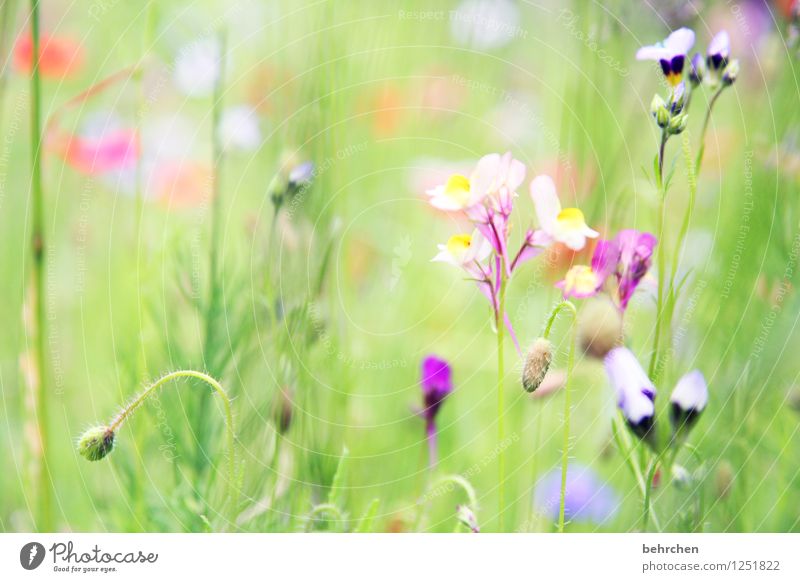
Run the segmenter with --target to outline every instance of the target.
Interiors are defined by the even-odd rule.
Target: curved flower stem
[[[498,515],[498,528],[500,532],[504,532],[504,517],[505,503],[504,490],[505,468],[505,437],[504,414],[505,409],[503,388],[504,368],[503,340],[504,336],[505,314],[506,268],[505,263],[501,258],[500,270],[501,268],[500,283],[498,294],[498,309],[496,313],[497,347],[498,372],[497,385],[498,445],[498,496],[499,500]]]
[[[234,433],[234,427],[230,399],[226,392],[216,380],[207,374],[191,370],[181,370],[167,374],[146,388],[128,405],[116,416],[109,426],[110,430],[114,432],[159,388],[170,381],[182,378],[192,378],[200,380],[209,385],[221,398],[223,403],[226,425],[226,438],[228,453],[228,483],[229,497],[235,510],[238,503],[238,488],[236,484],[235,453],[234,444],[235,440]]]
[[[45,301],[46,283],[44,229],[44,209],[41,162],[42,148],[41,105],[40,48],[39,0],[31,0],[32,54],[32,71],[30,83],[31,147],[31,176],[32,234],[34,305],[34,324],[36,363],[38,378],[38,385],[36,389],[36,420],[41,448],[40,458],[38,495],[39,517],[37,525],[38,531],[52,531],[52,482],[48,457],[50,449],[48,435],[48,412],[46,340],[46,324]]]
[[[568,309],[572,314],[572,339],[569,352],[567,374],[564,391],[565,395],[564,426],[562,449],[561,484],[560,491],[559,514],[558,529],[559,533],[563,533],[565,528],[565,504],[568,464],[569,452],[571,402],[570,395],[570,387],[574,365],[575,353],[575,346],[577,342],[577,310],[572,302],[566,300],[559,303],[553,310],[547,324],[543,338],[548,339],[554,321],[562,309]]]

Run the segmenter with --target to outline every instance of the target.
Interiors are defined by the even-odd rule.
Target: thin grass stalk
[[[543,338],[548,340],[553,325],[559,313],[565,308],[572,313],[572,339],[569,352],[567,374],[564,391],[565,395],[564,422],[562,446],[560,495],[558,529],[559,533],[563,533],[565,528],[565,502],[568,467],[569,451],[571,402],[570,397],[570,388],[574,365],[575,353],[575,346],[577,342],[577,310],[571,301],[561,301],[553,310],[547,323]]]
[[[664,314],[664,282],[666,271],[666,259],[664,239],[667,189],[664,182],[663,171],[666,144],[668,137],[667,129],[663,129],[658,154],[657,173],[656,177],[659,199],[659,234],[657,259],[658,265],[658,284],[656,318],[652,352],[647,375],[655,382],[654,373],[656,372],[659,359],[660,340],[662,333]]]
[[[49,457],[47,371],[46,356],[46,327],[45,296],[46,286],[44,220],[44,208],[41,159],[42,145],[40,55],[40,37],[39,0],[31,0],[32,41],[33,65],[30,83],[31,89],[30,109],[31,113],[31,196],[33,216],[32,225],[33,283],[35,291],[34,322],[38,384],[36,396],[36,418],[39,435],[41,453],[40,457],[38,503],[39,511],[37,528],[40,532],[53,530],[52,509],[52,481],[50,471]]]
[[[498,373],[497,382],[497,407],[498,429],[498,528],[500,532],[504,532],[505,488],[505,429],[504,416],[505,410],[503,384],[504,376],[504,357],[503,348],[505,316],[506,269],[505,261],[501,259],[500,264],[501,275],[498,297],[498,308],[496,316]]]

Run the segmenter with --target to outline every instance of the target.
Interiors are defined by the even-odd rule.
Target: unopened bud
[[[273,418],[279,433],[284,434],[288,431],[291,426],[293,415],[293,403],[291,393],[291,389],[287,387],[282,387],[275,395],[273,403]]]
[[[668,127],[668,132],[673,135],[681,134],[686,128],[688,123],[688,116],[685,112],[680,114],[672,117],[669,122]]]
[[[690,66],[689,79],[692,86],[698,86],[703,80],[707,72],[705,61],[699,53],[696,53],[692,59]]]
[[[466,505],[459,505],[456,507],[457,513],[457,518],[461,523],[472,531],[472,533],[479,533],[480,529],[474,512]]]
[[[716,494],[720,499],[724,499],[729,495],[734,479],[734,470],[731,464],[727,460],[723,460],[719,465],[715,477],[715,484]]]
[[[80,437],[77,447],[79,453],[85,458],[90,461],[97,461],[102,459],[112,451],[114,446],[115,433],[110,427],[104,426],[98,426],[89,429]]]
[[[724,85],[729,86],[733,84],[736,80],[738,76],[740,68],[739,62],[736,58],[728,63],[724,70],[722,77],[722,81]]]
[[[672,468],[672,477],[673,481],[678,488],[685,491],[690,489],[692,484],[692,477],[688,470],[681,465],[675,464]]]
[[[553,345],[549,340],[542,338],[537,338],[529,349],[526,359],[523,371],[522,380],[523,387],[527,392],[532,393],[541,385],[550,366],[552,361],[553,351]]]
[[[651,113],[655,119],[660,128],[664,128],[668,125],[670,118],[669,111],[664,100],[660,95],[656,94],[651,102]]]
[[[681,82],[673,90],[670,96],[670,100],[669,105],[670,111],[673,116],[680,114],[682,112],[685,102],[685,84]]]

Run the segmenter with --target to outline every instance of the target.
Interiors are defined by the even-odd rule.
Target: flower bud
[[[696,87],[703,82],[703,80],[707,72],[705,61],[699,53],[696,53],[692,59],[690,65],[689,79],[692,86]]]
[[[729,495],[734,479],[734,470],[731,464],[727,460],[723,460],[719,465],[715,477],[715,486],[717,498],[724,499]]]
[[[656,94],[651,102],[651,113],[656,120],[659,127],[664,128],[668,125],[670,118],[669,112],[663,99],[661,96]]]
[[[291,426],[293,415],[293,404],[292,400],[291,389],[287,387],[282,387],[276,394],[273,403],[273,419],[280,435],[286,434]]]
[[[603,359],[610,350],[622,344],[622,318],[619,311],[611,302],[604,300],[596,300],[586,303],[579,322],[578,333],[579,343],[584,352],[596,358]]]
[[[89,429],[80,437],[77,447],[79,453],[85,458],[90,461],[97,461],[102,459],[112,451],[114,446],[115,433],[109,426],[98,426]]]
[[[736,80],[738,76],[740,67],[738,59],[734,59],[728,63],[724,70],[722,77],[722,81],[723,85],[728,86],[732,85]]]
[[[667,130],[670,134],[675,135],[682,133],[686,129],[688,122],[688,116],[685,112],[680,114],[672,117],[669,122]]]
[[[675,86],[670,96],[669,108],[670,112],[674,116],[679,114],[682,112],[685,102],[685,84],[682,82],[676,86]]]
[[[670,417],[675,435],[680,435],[692,427],[706,406],[708,399],[707,385],[703,374],[697,369],[684,375],[678,382],[670,397],[671,409]]]
[[[692,485],[692,476],[686,468],[680,465],[676,464],[672,468],[672,479],[678,489],[685,491],[689,490]]]
[[[553,351],[553,345],[549,340],[542,338],[537,338],[529,349],[526,359],[523,371],[522,380],[523,387],[527,392],[532,393],[541,385],[550,366],[552,361]]]
[[[457,518],[461,523],[472,531],[472,533],[479,533],[480,529],[474,512],[466,505],[459,505],[456,507],[457,513]]]

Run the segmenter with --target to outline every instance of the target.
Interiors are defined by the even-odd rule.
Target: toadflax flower
[[[636,54],[637,60],[653,60],[658,61],[666,79],[673,87],[681,82],[686,58],[695,41],[695,35],[693,31],[687,28],[680,28],[669,35],[665,40],[650,46],[645,46],[639,49]]]
[[[451,175],[445,183],[427,191],[432,206],[447,211],[459,211],[472,209],[479,205],[492,192],[498,192],[502,189],[512,193],[519,187],[525,176],[525,169],[521,162],[513,159],[509,153],[504,156],[495,153],[486,155],[480,159],[469,178],[459,174]]]
[[[675,435],[679,434],[690,429],[704,409],[708,400],[707,384],[703,375],[699,370],[694,370],[684,375],[677,383],[670,398],[671,409],[670,417]]]
[[[612,385],[616,392],[618,405],[628,425],[637,436],[643,439],[650,439],[654,436],[652,432],[654,424],[655,411],[654,400],[656,392],[655,387],[642,368],[635,355],[628,349],[624,347],[618,347],[611,350],[606,356],[604,361],[606,370]]]
[[[420,384],[423,395],[424,408],[420,411],[420,415],[425,419],[427,440],[429,449],[429,464],[432,468],[436,464],[437,456],[437,436],[436,417],[444,399],[453,391],[451,367],[447,361],[434,355],[429,355],[422,361]]]
[[[571,522],[590,522],[600,525],[613,517],[619,506],[619,497],[611,487],[600,480],[593,470],[578,463],[573,462],[568,465],[565,496],[565,517]],[[538,513],[554,521],[558,519],[560,507],[561,469],[559,468],[551,471],[542,477],[535,486],[534,501]]]
[[[431,260],[435,262],[445,262],[464,269],[472,275],[480,277],[481,270],[480,263],[488,257],[492,250],[490,244],[477,229],[471,234],[457,234],[450,237],[446,244],[439,244],[438,247],[440,252]]]
[[[613,276],[616,286],[614,295],[621,310],[625,310],[634,292],[650,268],[654,248],[658,241],[652,234],[631,229],[627,229],[619,232],[612,241],[602,240],[598,242],[593,255],[591,266],[579,265],[573,266],[556,286],[563,290],[564,297],[586,298],[595,295],[601,290],[608,279]]]
[[[600,234],[587,226],[583,213],[577,208],[562,208],[557,194],[555,185],[551,177],[546,175],[539,175],[531,182],[530,192],[542,230],[535,232],[534,245],[539,246],[546,246],[553,242],[561,242],[573,251],[582,250],[586,243],[586,238],[597,238]]]

